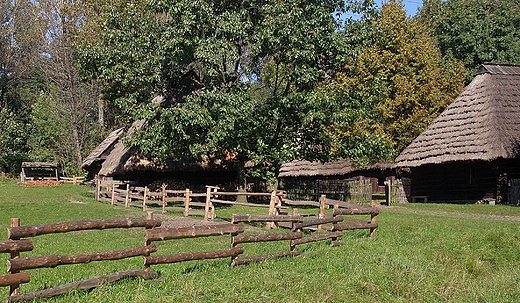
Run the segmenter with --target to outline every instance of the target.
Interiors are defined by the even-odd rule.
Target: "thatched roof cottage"
[[[507,200],[510,179],[520,179],[520,65],[487,63],[482,65],[477,71],[473,80],[445,111],[396,158],[396,166],[403,168],[410,168],[412,175],[411,196],[427,197],[428,201],[436,202],[472,203],[482,200],[495,200],[499,203]],[[512,202],[517,205],[517,200]]]

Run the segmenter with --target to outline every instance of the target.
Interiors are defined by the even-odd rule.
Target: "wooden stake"
[[[210,213],[209,212],[210,207],[211,203],[211,193],[212,189],[211,187],[207,187],[206,197],[205,212],[204,217],[204,221],[208,221]]]
[[[318,218],[321,219],[325,218],[325,209],[327,205],[327,199],[325,195],[321,195],[320,200],[320,208]],[[318,225],[318,231],[323,231],[324,229],[323,225]]]
[[[130,199],[129,194],[130,196],[130,184],[127,184],[126,189],[125,204],[126,209],[129,205]]]
[[[147,207],[146,205],[147,199],[148,189],[146,186],[144,190],[143,206],[143,211],[147,211]]]
[[[163,184],[162,187],[162,213],[166,213],[166,189],[167,185],[165,184]]]
[[[371,236],[372,238],[376,237],[376,228],[371,228],[370,230]],[[371,223],[376,224],[377,224],[376,222],[376,218],[377,214],[371,214]],[[373,204],[372,202],[372,207],[376,207],[374,202]]]
[[[270,204],[269,209],[268,215],[275,215],[275,206],[277,201],[276,200],[276,191],[273,191],[271,194]],[[271,229],[275,227],[275,226],[274,222],[267,222],[266,225],[266,229]]]
[[[100,191],[100,181],[98,176],[96,174],[95,181],[96,186],[95,197],[96,201],[99,201]]]
[[[188,189],[186,189],[185,196],[185,205],[184,216],[187,217],[189,216],[190,208],[190,204],[191,200],[190,195],[190,190]]]
[[[19,295],[20,293],[20,288],[19,283],[15,283],[17,284],[12,284],[10,287],[10,295]],[[19,227],[20,225],[20,218],[11,218],[11,227]],[[17,259],[20,257],[20,253],[18,251],[14,251],[9,255],[11,255],[11,259]],[[20,272],[18,271],[14,271],[10,273],[12,274],[16,274]]]
[[[112,184],[111,187],[112,187],[111,190],[112,188],[111,201],[111,205],[114,206],[115,204],[115,184]]]

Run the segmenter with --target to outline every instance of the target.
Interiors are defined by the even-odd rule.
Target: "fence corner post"
[[[20,285],[18,284],[14,284],[10,286],[10,294],[11,296],[20,294]],[[20,218],[11,218],[11,222],[10,226],[13,227],[19,227],[20,225]],[[11,253],[11,259],[15,259],[19,258],[20,254],[19,251],[14,251],[12,252]],[[15,274],[20,272],[16,270],[17,271],[11,271],[11,274]]]

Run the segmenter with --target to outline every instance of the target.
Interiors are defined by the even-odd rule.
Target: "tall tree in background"
[[[21,1],[3,1],[0,5],[0,123],[0,172],[15,173],[19,168],[21,163],[27,156],[30,149],[28,145],[31,103],[36,98],[41,87],[41,69],[43,62],[41,52],[45,39],[43,35],[44,22],[40,16],[38,7],[31,1],[19,0]]]
[[[334,123],[338,136],[339,148],[348,153],[352,138],[367,137],[367,148],[375,155],[385,152],[384,146],[391,146],[393,150],[387,158],[391,159],[429,125],[432,121],[462,90],[465,77],[464,70],[460,64],[447,64],[442,59],[426,29],[418,22],[407,17],[401,1],[391,1],[382,5],[381,14],[370,20],[373,24],[370,43],[354,59],[347,72],[337,79],[330,89],[329,97],[332,104],[338,103],[337,119]],[[376,160],[370,157],[365,159],[365,162]]]
[[[146,118],[149,122],[145,130],[135,134],[128,144],[138,146],[144,155],[188,160],[204,154],[214,154],[218,157],[232,156],[238,163],[239,175],[243,173],[244,164],[248,160],[278,164],[284,160],[297,157],[304,150],[307,157],[320,157],[327,154],[329,146],[320,144],[306,135],[307,129],[302,124],[312,91],[335,73],[336,59],[342,48],[338,24],[332,15],[343,6],[343,1],[314,1],[302,0],[280,1],[186,1],[152,1],[146,5],[134,4],[113,7],[106,16],[99,43],[88,43],[78,50],[82,55],[82,67],[92,75],[106,82],[105,96],[123,109],[125,116],[133,120]],[[163,95],[167,101],[160,104],[149,103],[157,95]]]
[[[467,69],[469,78],[476,71],[480,64],[487,62],[512,63],[520,64],[520,0],[503,1],[485,0],[425,0],[417,19],[432,31],[432,35],[442,54],[446,58],[454,58],[461,61]]]

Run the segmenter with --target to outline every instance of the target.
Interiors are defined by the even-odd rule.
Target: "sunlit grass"
[[[518,302],[520,296],[520,221],[484,220],[481,215],[509,215],[520,216],[520,208],[506,206],[422,204],[400,204],[395,207],[383,208],[376,221],[381,225],[377,231],[377,241],[349,241],[338,247],[330,247],[330,240],[300,245],[297,249],[302,251],[302,257],[273,259],[234,268],[230,268],[230,259],[205,260],[152,266],[152,270],[159,273],[158,281],[145,281],[138,279],[126,279],[88,291],[73,291],[68,294],[40,301],[49,302],[387,302]],[[71,185],[45,188],[24,188],[13,182],[1,182],[0,187],[0,239],[5,241],[11,216],[20,218],[22,225],[50,223],[88,219],[145,218],[146,214],[137,208],[112,207],[108,203],[95,201],[89,188]],[[143,245],[144,229],[85,231],[34,237],[35,251],[25,252],[21,256],[36,256],[52,254],[71,254],[129,248]],[[55,268],[31,270],[31,282],[20,286],[23,293],[39,290],[97,276],[106,275],[132,268],[143,268],[142,256],[118,261],[93,262],[89,264],[66,265]],[[230,236],[154,242],[159,250],[156,254],[218,250],[230,248]],[[248,256],[289,250],[289,241],[240,245],[246,248],[244,256]],[[228,222],[233,213],[267,214],[267,208],[217,207],[217,221]],[[368,236],[368,231],[348,232],[341,240],[354,239]],[[443,215],[438,212],[462,213],[466,216]],[[9,255],[1,254],[0,263],[4,265]],[[1,288],[0,295],[6,296],[9,288]]]

